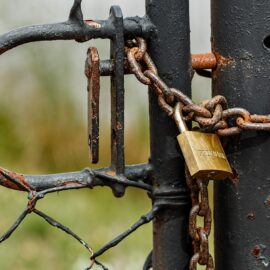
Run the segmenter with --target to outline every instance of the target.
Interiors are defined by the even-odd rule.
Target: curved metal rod
[[[36,25],[25,27],[19,28],[8,33],[4,34],[0,37],[0,55],[7,51],[17,46],[27,43],[38,41],[47,40],[75,40],[79,42],[84,42],[96,37],[101,37],[100,29],[92,27],[86,24],[82,25],[78,25],[72,21],[67,21],[67,22],[52,24],[40,25]],[[100,22],[100,25],[104,24],[104,22]]]
[[[96,37],[102,37],[101,30],[105,27],[106,21],[95,23],[92,21],[83,21],[83,14],[81,10],[81,0],[75,0],[68,19],[66,22],[52,24],[36,25],[18,28],[0,36],[0,55],[7,51],[15,47],[26,43],[45,40],[75,40],[79,42],[83,42]]]
[[[68,20],[65,22],[50,24],[26,26],[11,31],[0,36],[0,55],[17,46],[27,43],[39,41],[60,40],[74,40],[78,42],[84,42],[94,38],[111,38],[115,35],[115,30],[112,26],[110,18],[107,20],[84,20],[81,8],[81,4],[82,0],[74,0],[74,3],[71,9]],[[124,34],[131,36],[146,36],[155,32],[155,29],[153,25],[147,17],[139,18],[138,16],[133,18],[128,18],[124,19]]]

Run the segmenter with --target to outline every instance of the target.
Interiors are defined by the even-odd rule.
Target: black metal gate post
[[[152,179],[154,187],[153,200],[154,205],[165,206],[157,215],[153,223],[153,238],[154,243],[153,258],[153,270],[171,270],[175,269],[180,270],[187,269],[191,251],[188,233],[188,219],[190,204],[189,193],[185,183],[184,170],[184,162],[177,143],[176,136],[178,133],[174,122],[161,109],[157,102],[156,94],[149,90],[150,106],[150,127],[151,149],[151,163],[153,166],[153,174]],[[190,62],[189,7],[189,0],[180,1],[176,0],[163,1],[157,0],[146,0],[146,6],[147,14],[157,29],[157,35],[148,41],[150,54],[157,66],[161,78],[170,86],[180,89],[186,94],[190,96],[191,90]]]
[[[239,175],[239,180],[234,183],[229,181],[215,182],[215,240],[216,270],[244,270],[269,269],[270,247],[270,168],[269,164],[270,142],[269,133],[254,132],[245,132],[240,136],[230,139],[228,147],[229,159]],[[227,97],[230,107],[244,107],[252,113],[265,114],[269,113],[270,91],[270,38],[266,36],[270,36],[270,1],[257,1],[235,0],[220,1],[212,0],[212,42],[213,49],[220,60],[220,64],[214,75],[213,94],[221,94]]]

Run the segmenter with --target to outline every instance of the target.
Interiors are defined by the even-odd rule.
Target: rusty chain
[[[172,117],[174,108],[173,107],[174,101],[182,102],[184,105],[183,112],[185,115],[185,120],[197,122],[202,130],[208,132],[214,132],[221,136],[230,136],[238,134],[245,130],[270,131],[270,115],[262,115],[250,114],[250,112],[243,108],[228,108],[227,100],[224,96],[218,95],[210,99],[204,101],[199,104],[195,104],[191,99],[178,89],[170,88],[158,75],[157,69],[153,61],[147,52],[147,48],[146,41],[141,38],[136,38],[136,40],[128,40],[125,47],[127,60],[131,73],[133,73],[142,84],[149,85],[157,95],[160,107],[166,112],[168,116]]]
[[[238,134],[245,130],[270,131],[270,115],[251,115],[250,112],[243,108],[228,108],[227,99],[223,96],[219,95],[204,101],[200,104],[196,104],[180,90],[167,86],[163,80],[158,76],[158,72],[156,66],[147,52],[147,45],[145,40],[141,38],[137,38],[134,40],[127,40],[125,50],[128,64],[131,73],[134,73],[138,80],[142,83],[149,86],[157,94],[160,107],[166,112],[169,117],[172,117],[174,109],[173,104],[176,102],[184,103],[183,112],[186,121],[194,121],[198,123],[201,130],[208,132],[214,132],[221,136],[230,136]],[[206,266],[206,270],[215,270],[213,258],[209,251],[209,246],[208,237],[211,231],[212,217],[208,196],[208,181],[192,178],[186,166],[185,170],[186,180],[191,193],[192,206],[189,218],[189,233],[192,239],[192,242],[194,254],[190,261],[189,270],[197,270],[197,264]],[[203,228],[197,225],[197,217],[203,217]],[[211,59],[212,66],[214,59]]]
[[[197,179],[192,178],[186,166],[185,168],[185,172],[187,184],[189,188],[191,193],[191,197],[192,207],[190,212],[189,221],[189,233],[192,239],[192,242],[194,254],[190,261],[189,270],[197,270],[197,264],[206,266],[206,270],[214,270],[214,264],[212,255],[209,252],[209,248],[208,237],[211,231],[212,219],[211,211],[209,203],[208,194],[208,181]],[[203,217],[203,227],[199,227],[197,224],[197,217]]]

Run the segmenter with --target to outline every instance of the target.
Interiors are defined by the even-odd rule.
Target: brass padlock
[[[232,176],[232,170],[228,161],[225,153],[221,143],[218,136],[215,134],[204,133],[195,131],[189,131],[184,120],[182,113],[182,109],[183,105],[181,103],[177,103],[174,109],[174,118],[178,128],[181,134],[177,136],[178,141],[191,176],[197,178],[213,180],[218,180],[227,178]]]

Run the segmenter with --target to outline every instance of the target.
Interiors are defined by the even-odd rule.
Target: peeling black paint
[[[239,182],[235,185],[228,181],[215,182],[215,242],[216,268],[220,270],[252,270],[265,268],[264,261],[253,257],[251,251],[255,245],[263,243],[266,247],[270,246],[270,240],[269,227],[270,223],[269,214],[264,202],[269,194],[270,186],[270,168],[269,164],[270,142],[269,134],[261,132],[246,132],[241,136],[230,139],[227,150],[231,164],[236,170],[239,176]],[[220,94],[226,96],[230,107],[244,107],[252,113],[269,114],[270,90],[270,51],[265,48],[264,41],[265,37],[270,34],[270,1],[256,1],[236,0],[218,1],[212,0],[212,45],[214,50],[224,57],[233,59],[233,63],[221,67],[213,82],[213,91],[215,95]],[[267,247],[263,252],[266,258],[270,258],[270,251]],[[248,219],[246,213],[256,213],[256,216],[250,214]]]

